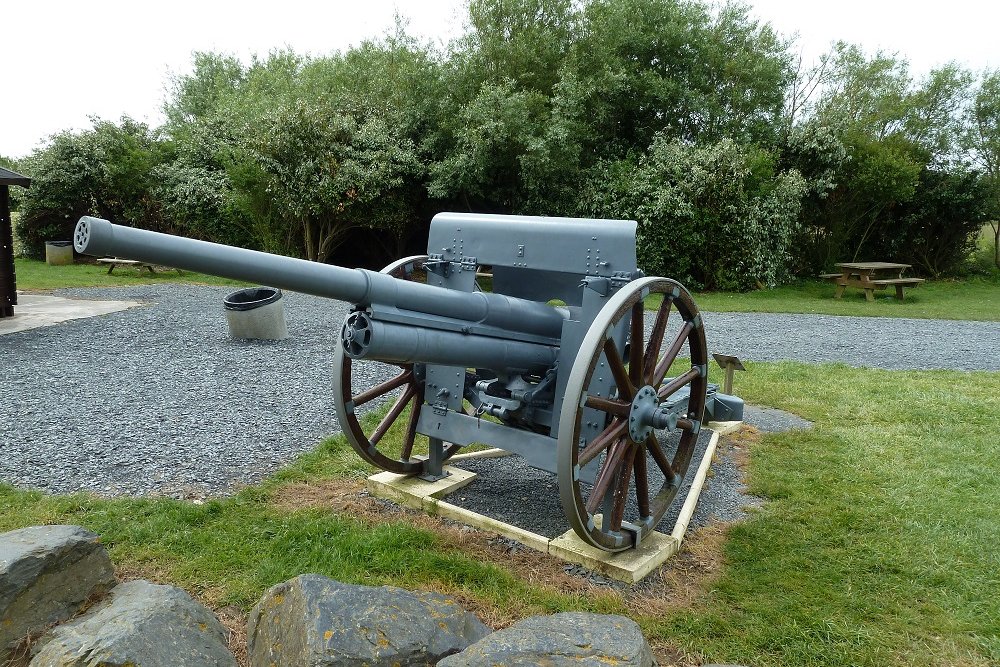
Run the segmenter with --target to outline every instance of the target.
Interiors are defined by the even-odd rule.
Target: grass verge
[[[841,300],[833,298],[835,288],[830,282],[806,281],[772,289],[743,293],[701,292],[694,296],[699,309],[707,311],[728,312],[812,313],[816,314],[994,321],[1000,321],[1000,272],[959,281],[929,281],[915,289],[907,289],[905,301],[895,300],[892,290],[877,293],[875,302],[865,302],[863,291],[849,289]],[[79,263],[67,266],[50,266],[38,260],[16,259],[15,263],[18,288],[24,290],[44,290],[69,287],[111,287],[172,282],[242,286],[247,283],[207,275],[168,269],[152,274],[145,270],[125,267],[118,267],[113,275],[108,275],[106,268],[95,264]],[[659,306],[659,297],[651,297],[646,304],[650,310]]]
[[[841,299],[834,299],[835,285],[824,281],[805,281],[775,288],[745,293],[704,292],[693,295],[700,310],[722,312],[802,313],[836,315],[992,321],[1000,321],[1000,275],[991,277],[982,276],[959,280],[928,281],[915,289],[906,289],[904,301],[897,300],[892,289],[876,293],[875,302],[866,302],[863,290],[848,288]],[[651,299],[647,301],[647,308],[655,308],[659,302]]]
[[[161,269],[152,274],[147,270],[122,266],[115,268],[114,273],[109,275],[106,266],[90,263],[78,262],[71,265],[57,266],[50,266],[43,261],[20,258],[15,260],[15,267],[17,286],[19,290],[44,290],[79,287],[117,287],[163,283],[185,283],[232,286],[243,286],[243,282],[202,274],[172,269]]]
[[[165,499],[100,499],[84,495],[52,496],[0,487],[0,530],[54,522],[81,524],[101,534],[119,568],[126,573],[179,584],[214,607],[235,605],[246,611],[269,586],[304,572],[317,572],[348,582],[448,591],[496,625],[525,615],[573,609],[626,614],[638,620],[664,660],[734,662],[764,667],[782,665],[983,665],[1000,663],[1000,555],[994,546],[1000,531],[1000,446],[995,415],[1000,414],[1000,373],[900,372],[788,363],[756,364],[740,378],[739,392],[751,402],[788,409],[815,422],[814,430],[765,436],[753,446],[750,461],[751,490],[770,500],[748,520],[721,532],[719,526],[693,536],[686,553],[660,573],[661,586],[618,593],[562,574],[560,563],[542,555],[514,557],[488,535],[470,535],[426,518],[365,507],[355,492],[365,470],[341,439],[330,439],[260,487],[248,488],[235,497],[198,504]],[[694,547],[719,542],[712,576],[697,579],[693,593],[679,597],[669,582],[691,584],[684,564]]]

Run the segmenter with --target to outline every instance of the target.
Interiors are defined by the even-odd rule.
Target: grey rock
[[[610,665],[651,667],[656,664],[651,648],[635,622],[623,616],[594,614],[582,612],[568,612],[547,616],[530,617],[490,635],[459,654],[447,657],[438,663],[439,667],[509,667],[533,665],[545,665],[549,667],[604,667]]]
[[[341,583],[320,575],[306,574],[272,587],[251,612],[248,622],[248,648],[251,667],[268,667],[272,665],[322,667],[360,666],[377,667],[431,665],[442,657],[460,651],[486,636],[491,631],[473,615],[460,607],[453,599],[435,593],[407,591],[392,587],[369,587]]]
[[[237,667],[236,659],[226,646],[226,631],[214,615],[179,588],[137,580],[118,585],[106,600],[77,619],[57,627],[48,635],[46,642],[32,660],[29,667],[133,667],[139,665],[143,667]]]
[[[8,659],[11,647],[27,636],[40,634],[50,626],[73,616],[90,600],[107,592],[117,583],[111,562],[97,535],[78,526],[53,525],[24,528],[0,534],[0,663]]]

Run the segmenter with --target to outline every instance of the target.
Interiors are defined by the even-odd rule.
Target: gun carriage
[[[73,238],[78,253],[110,255],[248,281],[353,303],[337,342],[333,369],[335,410],[347,440],[362,458],[378,468],[402,474],[441,477],[444,462],[466,445],[487,444],[522,456],[530,465],[556,474],[566,521],[585,542],[606,551],[620,551],[634,546],[659,523],[679,490],[707,413],[720,420],[742,418],[742,400],[719,393],[708,381],[708,355],[702,319],[687,289],[671,279],[643,276],[636,263],[634,221],[440,213],[431,222],[427,254],[399,260],[379,272],[345,268],[125,227],[87,216],[80,219]],[[485,267],[492,273],[491,289],[483,292],[476,281]],[[370,426],[363,414],[380,406],[384,411]],[[650,314],[644,308],[648,299],[657,306]]]

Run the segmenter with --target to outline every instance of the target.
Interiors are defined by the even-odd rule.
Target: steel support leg
[[[448,476],[443,470],[444,458],[444,442],[439,438],[429,437],[429,449],[426,469],[425,473],[418,476],[425,481],[436,481]]]

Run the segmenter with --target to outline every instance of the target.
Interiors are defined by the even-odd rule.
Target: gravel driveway
[[[232,289],[189,285],[159,285],[128,288],[59,290],[60,295],[93,299],[134,299],[147,304],[131,310],[0,336],[0,481],[53,492],[87,490],[106,495],[172,495],[185,498],[221,494],[261,480],[337,429],[329,380],[334,337],[348,308],[342,303],[286,292],[285,307],[291,338],[278,343],[234,342],[228,336],[220,301]],[[706,313],[710,349],[754,360],[794,359],[809,362],[839,361],[854,365],[899,369],[934,368],[1000,370],[1000,323],[792,315]]]

